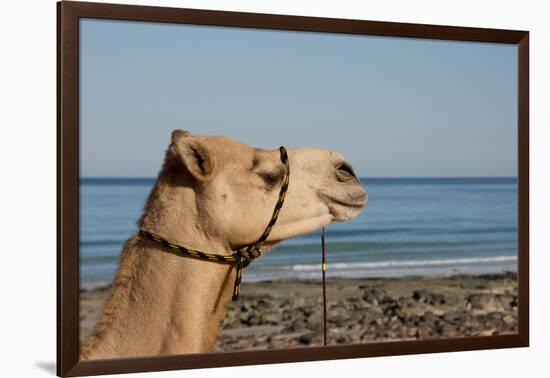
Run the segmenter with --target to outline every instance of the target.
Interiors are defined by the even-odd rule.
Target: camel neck
[[[113,284],[112,292],[98,320],[95,333],[86,340],[82,348],[82,357],[86,359],[208,352],[214,348],[217,335],[232,293],[235,271],[234,266],[195,259],[172,253],[164,247],[136,235],[126,242],[121,254],[121,260]],[[209,237],[201,230],[196,209],[189,189],[181,186],[164,187],[156,184],[138,226],[161,234],[168,239],[190,248],[230,255],[232,250],[224,243]]]
[[[125,243],[111,293],[97,322],[95,333],[87,338],[81,350],[82,358],[89,359],[209,352],[214,348],[218,331],[225,315],[226,306],[231,297],[236,271],[232,265],[214,263],[182,256],[172,252],[163,246],[135,235]],[[159,177],[146,203],[143,215],[138,224],[140,228],[156,233],[178,244],[197,250],[228,255],[232,253],[231,248],[222,240],[204,232],[196,201],[195,188],[163,172]]]
[[[96,333],[83,347],[83,357],[88,359],[137,356],[207,352],[214,348],[219,327],[224,318],[227,304],[231,297],[234,269],[230,266],[178,256],[134,237],[126,243],[111,295],[106,304],[97,326]]]

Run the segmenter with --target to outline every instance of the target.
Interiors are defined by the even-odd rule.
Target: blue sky
[[[308,146],[327,148],[341,152],[363,177],[515,176],[517,111],[516,49],[514,45],[330,34],[83,19],[80,23],[80,82],[81,176],[86,177],[153,177],[158,173],[172,129],[181,128],[200,134],[231,136],[251,145],[266,148]]]

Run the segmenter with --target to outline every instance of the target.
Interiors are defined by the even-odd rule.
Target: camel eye
[[[279,172],[274,172],[276,173],[260,173],[258,174],[262,179],[268,187],[270,189],[274,187],[280,182],[281,178],[281,176]]]

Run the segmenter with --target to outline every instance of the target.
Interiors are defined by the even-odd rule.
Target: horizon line
[[[497,176],[481,175],[479,176],[362,176],[358,178],[363,179],[492,179],[507,178],[505,179],[514,178],[519,178],[516,176]],[[142,179],[153,180],[157,178],[156,176],[80,176],[79,179],[137,179],[135,180]]]

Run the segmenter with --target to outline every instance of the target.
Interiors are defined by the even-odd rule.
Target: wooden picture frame
[[[62,376],[76,376],[259,364],[441,352],[529,346],[529,32],[520,31],[353,20],[215,11],[65,1],[57,3],[58,30],[57,73],[57,171],[57,272],[57,375]],[[351,345],[303,348],[288,350],[263,350],[123,359],[79,361],[79,120],[79,22],[81,18],[128,20],[269,29],[431,39],[503,43],[517,45],[518,121],[518,181],[518,333],[513,335],[457,338],[420,341],[406,341]]]

